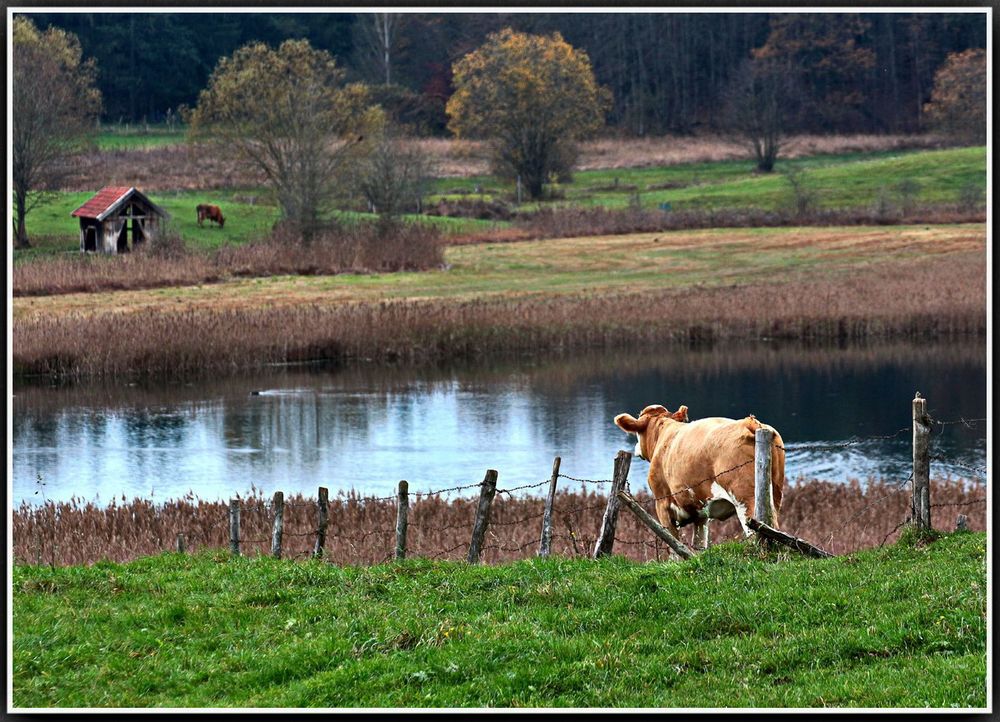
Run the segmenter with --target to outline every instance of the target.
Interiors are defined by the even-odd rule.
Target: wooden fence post
[[[178,533],[176,540],[176,551],[179,553],[185,553],[185,539],[183,533]]]
[[[325,487],[319,487],[318,491],[317,510],[317,537],[313,554],[313,558],[321,558],[324,550],[327,532],[328,516],[328,489]]]
[[[396,559],[404,559],[406,554],[406,546],[408,522],[408,482],[404,480],[400,480],[398,487],[398,500],[396,530],[396,544],[395,555]]]
[[[487,471],[484,480],[481,485],[481,490],[467,561],[471,564],[479,563],[484,538],[489,522],[492,501],[495,495],[498,472],[492,469]]]
[[[230,546],[232,555],[236,556],[240,556],[240,500],[234,498],[230,500],[229,510],[230,530]]]
[[[550,481],[548,494],[545,504],[542,527],[542,532],[538,554],[539,557],[545,557],[549,556],[551,548],[552,526],[552,514],[557,483],[561,461],[561,457],[556,456],[553,463],[552,472]]]
[[[929,456],[930,418],[926,411],[926,399],[922,398],[919,392],[916,392],[912,405],[913,431],[913,493],[911,507],[911,511],[913,522],[919,529],[930,530],[931,526],[930,514],[929,483],[930,460]]]
[[[274,513],[271,550],[272,556],[277,559],[281,559],[282,549],[283,523],[284,502],[283,497],[283,492],[277,490],[273,497],[273,507]]]
[[[615,459],[613,479],[607,506],[603,517],[602,526],[593,554],[593,559],[612,554],[620,502],[619,492],[625,488],[631,462],[632,454],[626,451],[619,451]]]
[[[955,531],[968,531],[968,517],[963,514],[959,514],[956,519],[956,524]]]
[[[755,501],[753,518],[769,526],[773,526],[773,490],[771,481],[774,432],[764,428],[758,428],[755,432]]]

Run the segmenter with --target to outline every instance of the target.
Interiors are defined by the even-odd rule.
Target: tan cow
[[[773,525],[777,526],[784,482],[785,454],[781,437],[773,428],[758,421],[752,415],[739,420],[721,417],[708,417],[688,423],[688,408],[683,405],[673,414],[662,405],[650,405],[643,409],[637,419],[626,413],[615,416],[614,423],[623,430],[638,435],[635,455],[650,462],[648,484],[656,500],[657,516],[662,524],[679,537],[679,528],[694,522],[693,545],[704,549],[708,544],[708,522],[709,518],[724,519],[737,513],[744,532],[748,533],[746,519],[754,514],[754,453],[756,429],[764,427],[775,432],[772,462]]]

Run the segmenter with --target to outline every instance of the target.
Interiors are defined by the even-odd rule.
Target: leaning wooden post
[[[552,514],[561,460],[560,456],[556,456],[553,463],[552,472],[550,481],[548,494],[545,504],[542,527],[542,532],[538,554],[539,557],[545,557],[549,556],[551,548],[552,528]]]
[[[773,500],[773,489],[771,481],[772,471],[772,459],[773,443],[775,434],[771,429],[759,428],[755,432],[755,498],[753,518],[769,526],[773,526],[774,507]]]
[[[284,502],[283,497],[283,492],[277,490],[273,497],[273,507],[274,513],[271,550],[272,556],[277,559],[281,559],[282,549],[283,523]]]
[[[406,545],[408,522],[408,482],[404,480],[400,480],[398,488],[398,500],[396,530],[396,544],[395,555],[396,559],[404,559],[406,554]]]
[[[234,498],[230,500],[229,510],[230,532],[230,546],[232,555],[240,556],[240,500]]]
[[[603,518],[601,531],[594,548],[593,559],[612,554],[620,502],[619,492],[625,488],[629,471],[632,453],[624,451],[619,451],[615,459],[613,479],[607,506]]]
[[[920,529],[927,530],[931,529],[929,490],[929,479],[930,461],[929,457],[930,419],[926,411],[926,399],[922,398],[919,392],[916,392],[912,405],[913,431],[913,493],[911,507],[913,523]]]
[[[319,487],[318,491],[317,510],[317,537],[313,553],[313,558],[320,558],[324,550],[327,532],[328,516],[328,489],[325,487]]]
[[[495,495],[498,472],[492,469],[487,471],[484,480],[481,485],[481,491],[470,545],[467,560],[471,565],[479,562],[483,545],[483,541],[489,522],[492,502]]]
[[[655,519],[624,489],[617,493],[621,500],[631,512],[635,514],[637,518],[653,531],[659,539],[663,540],[671,549],[684,559],[688,559],[694,557],[694,552],[665,528]]]

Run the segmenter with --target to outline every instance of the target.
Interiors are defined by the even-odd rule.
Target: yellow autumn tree
[[[13,55],[11,107],[12,123],[13,238],[18,249],[30,246],[25,223],[27,214],[51,192],[57,188],[71,169],[66,159],[89,145],[95,132],[95,121],[101,110],[101,95],[96,86],[97,69],[94,61],[83,59],[80,42],[75,35],[54,27],[41,32],[28,17],[16,16],[13,21]]]
[[[976,48],[950,54],[935,74],[931,100],[924,107],[929,124],[935,128],[962,141],[985,144],[986,136],[987,66],[985,49]]]
[[[540,198],[545,183],[552,177],[565,180],[576,158],[578,142],[603,127],[611,93],[597,84],[587,53],[574,48],[557,33],[550,36],[539,36],[515,32],[509,28],[488,36],[487,43],[453,64],[453,83],[456,89],[446,105],[450,130],[458,137],[480,138],[489,140],[494,171],[503,178],[519,177],[531,198]]]

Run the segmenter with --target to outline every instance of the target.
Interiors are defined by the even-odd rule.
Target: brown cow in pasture
[[[198,224],[200,227],[205,219],[216,222],[220,228],[224,227],[225,219],[218,205],[200,204],[197,206]]]
[[[688,423],[688,408],[683,405],[673,414],[661,405],[651,405],[644,408],[637,419],[626,413],[615,416],[614,423],[623,430],[637,435],[636,456],[650,462],[648,485],[656,500],[656,512],[661,523],[679,538],[680,527],[694,523],[693,545],[698,548],[708,547],[708,519],[725,519],[737,513],[745,535],[749,533],[746,520],[754,514],[755,489],[754,476],[755,432],[759,427],[775,431],[771,475],[773,501],[772,522],[776,528],[784,484],[785,456],[783,440],[773,427],[761,423],[752,415],[742,419],[708,417]]]

